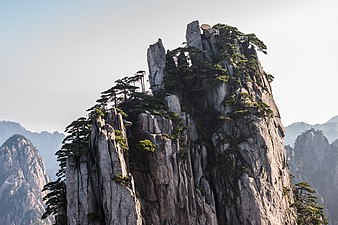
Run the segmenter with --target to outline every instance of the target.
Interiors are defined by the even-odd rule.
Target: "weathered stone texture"
[[[79,168],[72,168],[70,160],[67,171],[75,181],[88,180],[86,195],[89,213],[95,208],[101,208],[104,216],[104,224],[185,225],[191,224],[202,225],[296,225],[295,212],[290,206],[293,200],[292,193],[285,193],[285,188],[291,188],[289,171],[287,167],[283,143],[284,130],[279,117],[279,113],[272,96],[271,87],[258,61],[258,71],[252,79],[240,80],[241,88],[224,82],[219,82],[211,89],[199,93],[197,106],[200,113],[205,111],[205,115],[185,112],[186,106],[179,100],[182,96],[167,94],[164,100],[169,111],[173,112],[180,122],[164,117],[152,115],[147,111],[138,115],[137,122],[133,121],[131,135],[146,137],[156,145],[156,150],[152,152],[136,149],[130,149],[132,157],[128,158],[114,141],[114,133],[103,129],[104,125],[109,124],[115,129],[119,128],[126,137],[121,118],[116,124],[116,113],[105,121],[98,119],[92,132],[92,146],[86,160],[88,172],[80,172]],[[217,115],[227,115],[232,109],[224,104],[225,99],[234,91],[250,94],[253,98],[254,103],[265,102],[271,108],[271,115],[267,116],[258,115],[258,108],[247,115],[225,120],[217,120]],[[199,57],[203,56],[207,60],[215,60],[218,49],[215,44],[215,37],[217,31],[206,26],[202,34],[197,20],[188,25],[186,36],[188,46],[201,50]],[[165,90],[163,82],[166,57],[162,40],[148,48],[149,78],[152,90],[155,95]],[[130,177],[132,186],[118,184],[113,178],[118,174]],[[224,59],[220,64],[228,70],[230,76],[235,76],[233,65]],[[185,127],[177,138],[178,127]],[[79,219],[84,211],[80,211]],[[243,51],[249,51],[242,46]],[[127,163],[131,160],[132,166]],[[81,189],[79,185],[75,188]]]
[[[140,206],[136,198],[132,180],[124,182],[119,179],[132,179],[126,166],[124,152],[119,143],[115,142],[115,129],[120,130],[124,138],[126,138],[125,128],[124,127],[122,117],[113,110],[110,114],[109,122],[98,118],[94,124],[91,137],[91,148],[87,155],[82,156],[79,162],[75,162],[75,158],[69,157],[67,161],[66,177],[67,183],[67,211],[68,225],[88,225],[101,224],[118,225],[141,224]],[[109,131],[102,128],[110,127]]]
[[[42,199],[45,194],[41,192],[45,184],[51,181],[47,175],[45,167],[38,152],[28,139],[21,135],[13,135],[4,143],[0,149],[0,224],[8,224],[19,225],[23,224],[28,225],[47,225],[52,224],[52,220],[48,218],[42,221],[41,217],[44,212],[44,204]]]
[[[149,80],[152,91],[155,94],[159,92],[164,88],[163,84],[164,70],[166,63],[166,52],[161,39],[160,39],[154,44],[149,46],[148,50],[147,51],[147,58],[149,70]]]

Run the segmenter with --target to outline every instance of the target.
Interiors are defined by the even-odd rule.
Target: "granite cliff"
[[[114,225],[152,224],[157,225],[185,225],[189,224],[204,225],[269,225],[296,224],[296,211],[290,206],[294,201],[283,141],[284,129],[281,123],[279,113],[273,98],[270,83],[273,77],[263,71],[258,59],[256,49],[266,53],[266,46],[253,34],[245,35],[232,26],[219,24],[211,26],[195,21],[187,25],[186,46],[166,52],[162,40],[150,46],[147,53],[150,85],[153,95],[135,91],[132,85],[140,76],[132,79],[124,78],[117,81],[114,87],[104,92],[102,97],[92,109],[89,120],[80,119],[67,128],[73,132],[64,143],[74,140],[66,145],[60,159],[64,160],[67,205],[65,207],[67,225]],[[88,144],[87,148],[78,148],[76,143]],[[84,136],[83,143],[76,138],[80,135]],[[115,108],[108,108],[108,104],[114,103]]]
[[[0,224],[17,225],[48,225],[53,223],[48,218],[42,222],[41,217],[44,211],[44,205],[42,199],[43,195],[41,191],[46,183],[50,181],[46,173],[46,170],[41,158],[36,149],[28,139],[21,135],[13,135],[4,143],[0,149]]]
[[[294,147],[286,146],[289,164],[291,173],[294,175],[294,182],[307,181],[315,189],[320,200],[320,202],[325,208],[331,224],[338,224],[338,219],[337,209],[338,205],[337,201],[338,183],[338,166],[337,162],[338,156],[338,141],[334,141],[331,145],[328,140],[324,135],[323,131],[312,129],[310,129],[297,137]]]

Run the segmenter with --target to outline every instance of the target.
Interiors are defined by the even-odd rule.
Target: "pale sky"
[[[146,49],[160,37],[167,49],[174,49],[184,42],[186,24],[194,20],[209,24],[224,23],[238,27],[243,33],[254,33],[268,45],[268,55],[259,55],[264,69],[275,76],[273,83],[273,92],[285,126],[300,120],[310,123],[322,123],[338,113],[337,93],[338,59],[338,1],[334,0],[254,0],[231,1],[225,0],[194,1],[162,0],[126,0],[122,1],[110,0],[60,0],[56,1],[36,0],[0,0],[0,120],[7,120],[19,122],[28,129],[35,130],[61,131],[73,120],[86,114],[85,110],[93,105],[101,92],[113,86],[116,79],[134,74],[138,70],[148,70],[146,62]]]

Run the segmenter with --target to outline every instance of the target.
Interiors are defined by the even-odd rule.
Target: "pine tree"
[[[316,200],[317,198],[315,195],[316,192],[312,189],[311,188],[309,184],[305,182],[301,182],[294,185],[293,191],[295,199],[295,202],[291,205],[296,208],[298,217],[297,220],[297,224],[300,225],[324,225],[328,224],[328,220],[325,215],[324,212],[324,208],[321,206],[319,206]]]
[[[67,220],[66,213],[67,204],[66,195],[66,181],[65,177],[66,169],[66,161],[69,156],[73,156],[77,159],[86,152],[89,146],[90,131],[90,127],[91,121],[85,117],[81,117],[74,121],[68,126],[66,127],[65,131],[69,135],[63,140],[63,144],[60,150],[56,152],[57,158],[59,162],[59,170],[56,175],[59,178],[55,181],[51,181],[45,185],[42,191],[47,191],[47,193],[43,199],[46,205],[45,211],[41,218],[44,219],[50,216],[55,216],[55,225],[65,225]]]

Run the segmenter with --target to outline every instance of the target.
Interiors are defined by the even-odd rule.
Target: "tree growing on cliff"
[[[56,216],[55,221],[55,225],[65,225],[67,220],[66,215],[67,202],[66,197],[66,180],[65,176],[66,168],[66,161],[69,156],[75,157],[75,159],[79,159],[82,154],[86,152],[89,146],[90,134],[90,128],[91,120],[85,117],[81,117],[74,121],[68,126],[66,127],[65,132],[69,134],[66,137],[62,142],[63,144],[60,150],[56,152],[57,158],[59,162],[59,170],[56,175],[59,178],[55,181],[51,181],[44,186],[43,191],[47,191],[47,193],[43,199],[46,205],[44,213],[41,218],[44,219],[50,216]]]
[[[81,117],[76,120],[72,122],[69,126],[66,127],[65,132],[69,134],[65,138],[62,143],[63,144],[60,150],[56,152],[57,158],[59,162],[59,170],[56,175],[58,178],[65,179],[66,161],[69,156],[73,156],[77,158],[82,154],[87,151],[89,145],[89,141],[91,121],[89,118]]]
[[[302,182],[295,184],[293,191],[295,198],[295,202],[291,205],[296,208],[298,217],[297,220],[297,224],[300,225],[324,225],[328,224],[328,220],[325,215],[324,212],[324,208],[318,205],[317,200],[316,202],[317,197],[315,195],[316,192],[312,189],[311,188],[309,184],[305,182]]]
[[[141,87],[142,94],[143,93],[145,93],[145,84],[144,77],[146,74],[146,72],[142,70],[138,70],[140,71],[137,71],[133,77],[131,77],[134,82],[134,86],[136,86],[135,81],[140,83]]]
[[[97,103],[96,105],[86,111],[91,111],[97,107],[104,108],[110,103],[111,103],[113,107],[118,107],[118,105],[124,102],[133,97],[133,94],[138,93],[140,93],[140,92],[136,92],[137,89],[141,88],[141,92],[142,93],[145,93],[145,84],[144,77],[146,73],[145,71],[141,70],[136,72],[134,76],[126,77],[119,79],[115,81],[115,85],[109,89],[101,93],[101,98],[96,101]]]
[[[52,181],[45,185],[42,191],[47,191],[47,195],[44,196],[43,201],[45,201],[46,206],[45,211],[42,216],[43,217],[40,218],[45,219],[50,216],[56,216],[54,225],[62,225],[67,223],[66,214],[66,207],[67,203],[66,198],[66,186],[65,181],[60,179],[59,177],[56,181]]]

